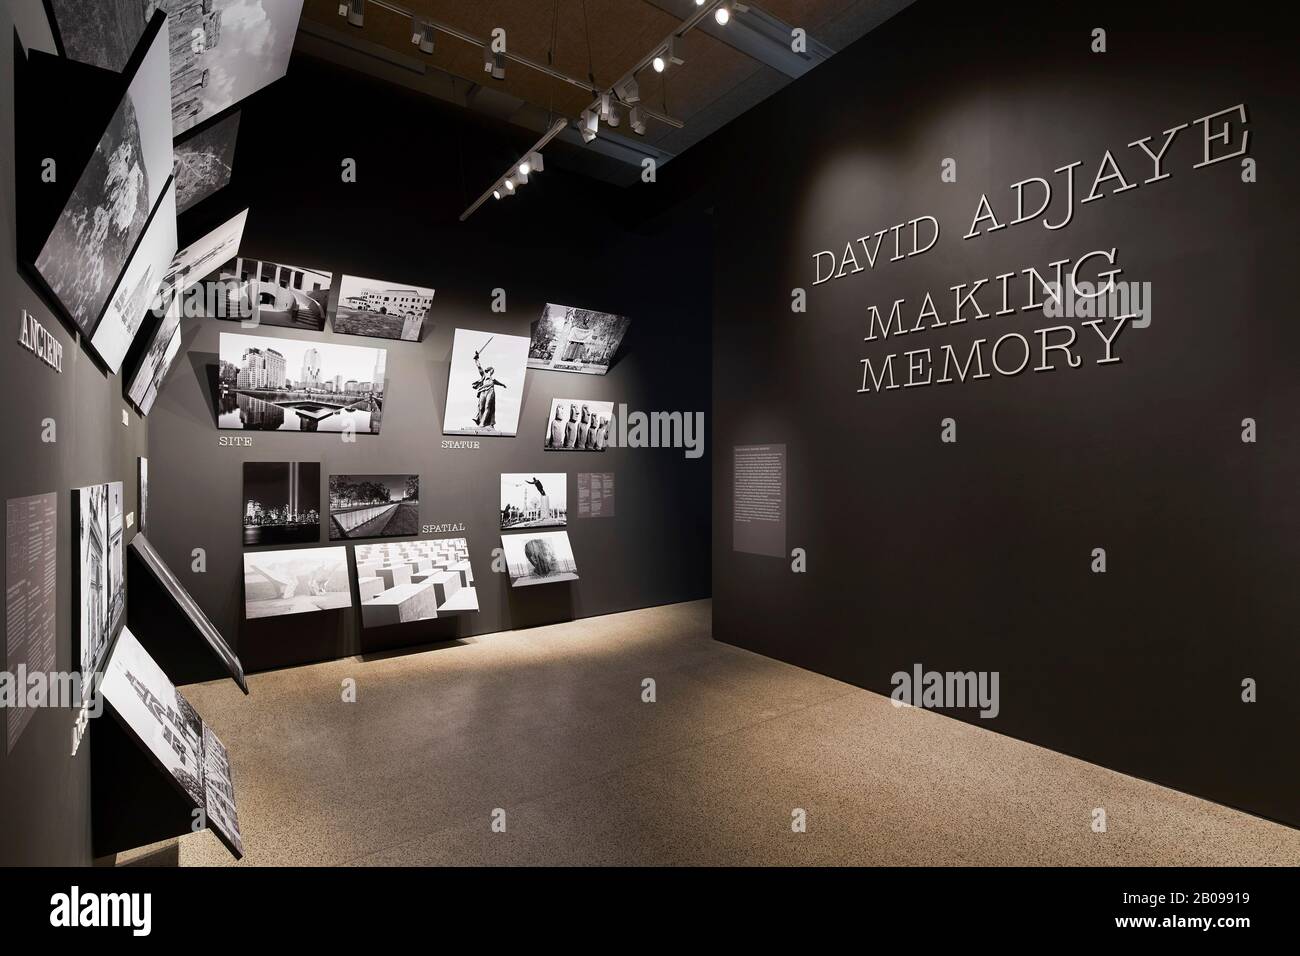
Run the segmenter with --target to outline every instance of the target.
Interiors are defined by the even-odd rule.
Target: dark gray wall
[[[0,394],[8,419],[3,468],[0,472],[4,500],[56,491],[58,497],[57,660],[60,670],[71,670],[74,597],[75,524],[70,505],[71,489],[118,479],[124,484],[124,513],[137,512],[136,457],[148,454],[147,429],[136,413],[128,411],[128,426],[120,419],[125,403],[120,377],[109,375],[93,361],[17,270],[15,189],[40,190],[39,168],[15,168],[13,12],[7,3],[0,8],[0,77],[4,77],[0,106],[0,219],[0,300],[4,305],[4,358]],[[0,745],[0,864],[82,864],[90,862],[90,748],[93,744],[93,727],[75,758],[70,755],[75,711],[38,708],[11,754]],[[58,375],[17,343],[24,308],[63,344],[63,372]],[[24,19],[24,41],[36,44],[42,16]],[[42,442],[42,421],[47,417],[56,421],[56,443]],[[6,655],[7,637],[0,644],[0,656]],[[124,531],[126,542],[135,532]]]
[[[889,694],[891,673],[912,668],[1000,671],[1002,710],[994,721],[953,710],[951,716],[1280,820],[1300,825],[1300,771],[1290,741],[1300,720],[1299,568],[1300,382],[1295,370],[1300,328],[1294,318],[1297,80],[1292,39],[1247,4],[963,4],[920,1],[669,168],[665,179],[728,175],[717,187],[714,384],[714,626],[718,638]],[[862,358],[1049,325],[1035,312],[866,344],[867,306],[906,297],[912,311],[930,289],[947,316],[954,284],[1117,245],[1128,279],[1154,283],[1152,326],[1121,333],[1121,364],[1004,378],[858,395]],[[1244,185],[1237,161],[1200,169],[1195,125],[1170,147],[1169,179],[1081,207],[1072,226],[1054,234],[1029,224],[962,241],[985,190],[1006,219],[1011,183],[1083,159],[1086,190],[1107,147],[1131,175],[1152,175],[1125,144],[1244,101],[1260,181]],[[789,561],[731,552],[731,448],[740,443],[786,442],[789,456],[789,546],[808,549],[808,573],[792,574]],[[814,288],[813,254],[923,213],[938,216],[944,233],[933,252]],[[808,314],[790,312],[792,288],[809,289]],[[959,443],[940,444],[940,419],[957,421]],[[1241,443],[1241,420],[1258,419],[1259,443]],[[1107,29],[1109,53],[1090,52],[1092,28]],[[1108,573],[1089,572],[1094,547],[1108,549]],[[1259,681],[1259,703],[1241,702],[1241,681]],[[957,183],[940,182],[941,161],[957,159]]]
[[[704,227],[636,235],[609,217],[622,192],[571,179],[553,165],[516,199],[486,207],[466,225],[455,222],[462,208],[528,146],[406,92],[297,57],[286,79],[244,108],[233,185],[186,215],[184,243],[245,205],[252,208],[242,248],[246,256],[432,287],[437,291],[422,343],[265,328],[258,333],[388,349],[388,393],[381,434],[343,443],[338,435],[218,431],[207,382],[222,332],[242,332],[238,324],[210,319],[189,322],[181,356],[149,419],[152,445],[150,539],[252,670],[391,646],[420,644],[708,595],[708,455],[693,461],[672,449],[612,449],[600,455],[543,452],[544,428],[552,397],[604,399],[642,410],[707,411],[710,331],[708,319],[710,236]],[[246,460],[321,461],[323,502],[330,473],[419,473],[422,524],[464,523],[478,586],[479,614],[362,633],[355,610],[243,622],[242,462]],[[442,450],[442,425],[453,331],[456,327],[524,336],[547,300],[630,315],[633,321],[617,363],[606,377],[529,370],[517,438],[481,438],[479,450]],[[514,590],[489,565],[498,546],[499,473],[531,470],[568,472],[569,528],[581,580]],[[617,479],[616,518],[575,518],[578,471],[613,471]],[[292,125],[295,149],[285,151],[286,117],[301,115],[303,103],[328,104],[328,120]],[[252,435],[252,448],[220,447],[221,436]],[[358,182],[341,182],[342,158],[357,159]],[[507,313],[489,309],[495,287],[507,290]],[[190,571],[194,548],[206,549],[207,573]],[[384,136],[357,135],[361,129],[384,129]]]

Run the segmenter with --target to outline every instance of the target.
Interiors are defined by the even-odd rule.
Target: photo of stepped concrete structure
[[[367,628],[412,622],[478,611],[478,601],[467,543],[463,537],[354,546],[363,627]]]

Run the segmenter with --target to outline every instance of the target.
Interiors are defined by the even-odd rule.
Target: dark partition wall
[[[1253,8],[1175,4],[952,4],[922,0],[704,145],[687,163],[728,172],[717,198],[714,381],[714,621],[716,637],[890,694],[895,671],[999,671],[1001,712],[991,720],[954,708],[951,716],[1292,824],[1300,824],[1300,772],[1288,742],[1300,719],[1299,568],[1300,329],[1293,317],[1298,140],[1296,62],[1286,35]],[[1124,281],[1150,283],[1149,319],[1133,318],[1114,341],[1113,362],[1089,316],[1047,317],[1030,303],[1025,269],[1114,248]],[[806,548],[807,572],[793,574],[790,561],[732,551],[732,448],[771,443],[787,445],[788,549]],[[1057,192],[1049,211],[1019,225],[1013,184],[1034,177],[1050,180]],[[981,338],[985,376],[941,383],[949,345],[963,365]],[[1043,372],[1039,329],[1070,325],[1078,333],[1074,353],[1051,352]],[[955,322],[955,297],[987,277],[976,298],[990,317]],[[913,256],[912,221],[932,215],[941,229],[933,248]],[[871,305],[884,323],[900,298],[902,334],[871,332]],[[1064,172],[1077,162],[1073,221],[1053,230],[1066,214]],[[989,351],[1007,333],[1024,335],[1031,361],[1019,375],[1020,339],[1003,342],[995,369]],[[1108,149],[1126,178],[1104,180],[1086,204]],[[1179,127],[1158,174],[1136,140],[1158,154],[1169,130]],[[970,233],[984,193],[997,217]],[[1011,313],[1001,315],[1001,274],[1011,273]],[[1248,130],[1247,154],[1204,165],[1208,125],[1211,160],[1236,152]],[[874,268],[862,243],[885,231]],[[792,289],[807,290],[807,313],[792,312]],[[1093,258],[1079,276],[1095,283],[1104,260]],[[1032,214],[1041,200],[1029,185],[1022,212]],[[1257,681],[1258,702],[1242,702],[1246,680]],[[931,224],[921,221],[915,248],[927,247]],[[940,317],[921,316],[928,291]],[[1258,440],[1242,440],[1252,418]],[[957,441],[943,441],[947,418]]]
[[[707,596],[709,457],[687,458],[681,448],[612,448],[602,453],[549,453],[542,445],[552,398],[605,400],[633,411],[708,412],[710,235],[704,227],[635,233],[612,216],[624,192],[567,175],[554,159],[509,205],[492,203],[465,224],[456,222],[461,210],[530,145],[527,135],[474,121],[433,101],[300,57],[286,79],[243,107],[233,183],[184,219],[185,243],[246,206],[251,208],[241,250],[245,256],[333,273],[335,294],[343,273],[436,290],[420,343],[269,327],[248,332],[236,321],[186,320],[183,355],[149,417],[152,438],[150,539],[222,632],[231,635],[245,668],[253,670],[392,647],[419,644]],[[242,473],[244,461],[319,461],[322,503],[330,474],[420,475],[420,524],[468,541],[480,607],[478,614],[362,631],[355,609],[243,621]],[[341,435],[218,430],[213,411],[212,377],[223,331],[387,349],[387,387],[381,431],[346,442]],[[547,301],[627,315],[633,323],[607,376],[529,370],[516,438],[442,434],[454,329],[525,337]],[[500,473],[568,473],[569,527],[580,580],[512,590],[507,575],[493,571],[493,550],[499,548]],[[616,497],[613,517],[581,518],[576,514],[579,472],[614,472]],[[356,182],[344,182],[344,161],[355,160]],[[194,549],[203,549],[206,571],[194,572]],[[492,311],[497,289],[503,291],[505,312]],[[348,544],[328,541],[323,519],[320,545]]]
[[[124,514],[137,515],[137,456],[148,455],[146,425],[125,403],[120,377],[106,374],[18,270],[16,190],[41,190],[39,166],[16,167],[14,60],[24,54],[14,45],[15,11],[26,43],[42,45],[42,33],[53,48],[43,18],[28,4],[0,6],[0,77],[4,77],[0,108],[0,301],[4,302],[5,356],[0,392],[7,424],[0,480],[5,500],[55,493],[57,502],[56,669],[65,672],[78,668],[74,658],[76,529],[69,491],[86,485],[122,481]],[[11,746],[0,744],[0,864],[76,865],[90,862],[90,753],[93,730],[72,757],[75,709],[31,708],[30,719]],[[26,310],[61,346],[61,373],[54,370],[18,342]],[[4,670],[14,672],[21,662],[8,659],[8,616],[0,649]],[[18,710],[4,707],[0,712],[7,736],[8,722],[20,719]],[[136,529],[125,528],[124,545]]]

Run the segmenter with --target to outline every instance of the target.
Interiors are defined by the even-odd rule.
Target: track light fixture
[[[495,200],[499,200],[503,197],[500,189],[494,189],[492,192],[493,197]]]
[[[436,31],[432,23],[415,18],[413,20],[411,41],[412,45],[417,45],[422,53],[429,54],[434,52]]]
[[[505,78],[505,58],[503,54],[492,50],[490,40],[483,48],[484,72],[491,74],[494,79],[500,80]]]
[[[597,136],[599,125],[599,115],[589,109],[582,111],[580,118],[580,132],[585,143],[591,143]]]
[[[533,173],[539,173],[544,171],[544,160],[542,154],[537,151],[532,151],[527,155],[526,160],[529,164]]]
[[[361,28],[364,24],[364,14],[365,0],[346,0],[346,2],[340,2],[338,9],[339,16],[346,17],[349,24]]]
[[[630,110],[629,117],[629,122],[634,132],[639,135],[645,135],[647,127],[645,116],[641,106],[635,106]]]
[[[515,182],[513,178],[507,177],[503,184],[505,187],[507,194],[513,194],[515,190]]]
[[[639,85],[634,75],[629,77],[615,87],[615,91],[619,99],[623,102],[630,105],[640,102]]]

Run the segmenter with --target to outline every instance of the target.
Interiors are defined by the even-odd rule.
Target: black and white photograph
[[[220,266],[236,257],[249,212],[246,208],[228,221],[176,253],[164,280],[164,284],[183,293],[199,282],[214,274]],[[233,312],[230,317],[237,318],[251,316],[252,312]],[[222,317],[229,302],[221,302],[218,307],[223,308]]]
[[[397,475],[343,475],[329,476],[329,540],[349,540],[416,535],[420,528],[419,476],[411,474]]]
[[[123,487],[121,482],[87,486],[76,491],[78,530],[78,661],[82,673],[88,675],[97,669],[125,609],[125,583],[123,571]]]
[[[85,63],[118,73],[123,71],[143,34],[151,13],[150,4],[136,0],[46,0],[67,57],[78,62]]]
[[[169,33],[165,21],[152,38],[150,47],[96,147],[33,265],[84,336],[92,333],[171,176],[173,160],[171,115],[166,83]]]
[[[454,332],[443,433],[513,437],[517,431],[527,364],[528,339],[524,337],[459,329]]]
[[[289,550],[248,552],[243,554],[245,615],[248,620],[352,607],[352,599],[345,546]]]
[[[166,12],[172,34],[179,40],[172,44],[168,72],[162,88],[169,101],[169,113],[174,119],[176,137],[232,106],[285,74],[304,0],[49,0],[65,51],[71,59],[119,72],[125,67],[155,8]]]
[[[242,664],[230,645],[157,552],[143,532],[133,536],[130,546],[176,605],[201,635],[231,676],[247,695],[248,691]]]
[[[171,64],[171,98],[176,137],[232,106],[286,74],[304,0],[156,0],[168,13],[172,32],[188,38],[200,31],[206,42],[200,45],[189,43],[174,46]]]
[[[177,251],[177,230],[174,183],[167,188],[139,245],[131,257],[90,340],[91,345],[113,374],[117,374],[130,347],[150,310],[162,309],[161,285]]]
[[[228,184],[233,174],[233,166],[240,114],[236,113],[188,137],[174,146],[175,172],[177,187],[177,213],[181,214]]]
[[[236,806],[234,782],[228,750],[208,724],[204,721],[203,728],[204,788],[207,824],[239,859],[244,853]]]
[[[300,267],[241,257],[226,262],[219,270],[218,277],[228,301],[217,318],[239,320],[247,327],[263,326],[323,331],[332,280],[331,273]]]
[[[128,397],[142,415],[147,416],[151,410],[161,385],[180,350],[181,340],[180,324],[181,312],[181,298],[170,290],[165,290],[168,302],[165,315],[152,336],[150,343],[132,377],[128,389]]]
[[[354,546],[363,627],[370,628],[445,617],[479,610],[467,543],[462,537]]]
[[[132,732],[179,785],[197,808],[205,807],[203,752],[203,723],[198,714],[128,628],[123,628],[105,668],[101,692]]]
[[[582,399],[565,399],[557,398],[552,400],[544,441],[544,449],[550,451],[580,451],[603,452],[609,444],[614,412],[614,403]]]
[[[142,456],[137,458],[138,468],[138,519],[137,524],[139,532],[143,534],[147,528],[148,510],[148,493],[149,489],[148,476],[149,459]]]
[[[338,345],[333,343],[222,333],[220,339],[218,427],[224,429],[379,434],[383,414],[387,355],[385,349]]]
[[[518,530],[549,527],[564,527],[567,523],[567,473],[502,473],[500,477],[500,530]]]
[[[344,275],[340,277],[337,303],[331,322],[332,330],[337,333],[384,338],[415,342],[420,340],[424,322],[434,299],[435,290],[386,281]]]
[[[519,587],[578,580],[577,568],[567,531],[550,531],[546,532],[519,534],[502,534],[501,539],[512,587]]]
[[[541,317],[532,323],[528,364],[529,368],[603,375],[608,371],[630,322],[628,317],[547,303]]]
[[[243,466],[243,546],[249,547],[319,542],[320,537],[320,485],[321,467],[319,462],[260,462],[244,461]]]

